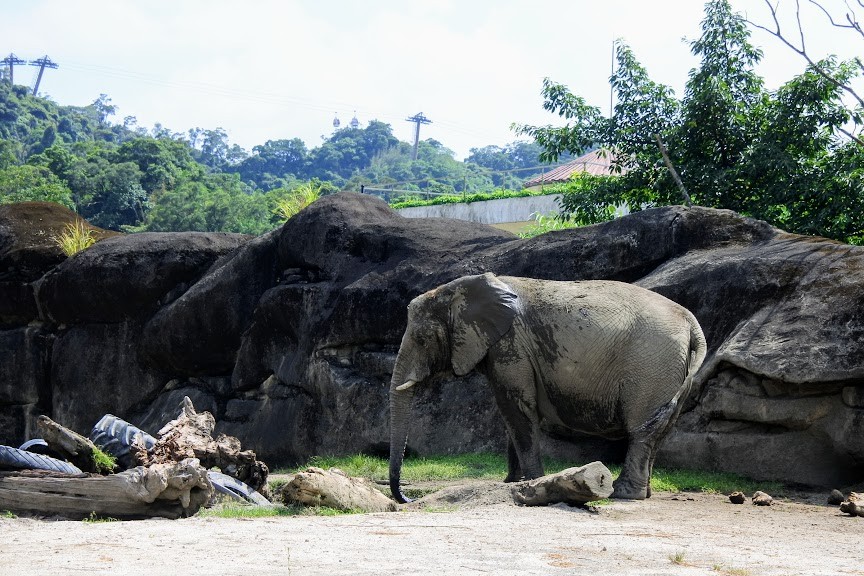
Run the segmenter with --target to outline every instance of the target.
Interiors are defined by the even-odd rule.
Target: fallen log
[[[126,519],[161,517],[173,519],[191,516],[210,500],[213,490],[205,470],[196,459],[187,459],[180,462],[154,465],[148,468],[139,467],[117,474],[106,476],[86,474],[73,475],[50,471],[34,470],[11,472],[0,472],[0,509],[18,513],[31,513],[43,516],[60,516],[77,519],[93,516]]]
[[[846,500],[843,501],[840,505],[840,512],[854,516],[864,517],[864,496],[855,492],[851,492]]]
[[[375,488],[365,479],[350,477],[340,470],[333,468],[326,470],[311,466],[304,472],[298,473],[282,487],[281,493],[284,504],[297,503],[308,506],[326,506],[343,510],[360,510],[366,512],[383,512],[396,510],[395,503]]]
[[[598,500],[609,497],[613,491],[611,472],[599,460],[583,466],[566,469],[560,472],[532,480],[518,483],[511,488],[512,497],[517,504],[529,506],[536,506],[547,505],[561,502],[571,505],[583,505],[588,502]]]
[[[184,397],[179,416],[164,426],[158,433],[159,438],[149,451],[143,444],[133,444],[132,450],[138,463],[147,466],[157,463],[166,463],[179,461],[186,458],[197,458],[205,469],[217,467],[223,472],[249,485],[255,490],[266,494],[269,470],[265,463],[257,460],[255,452],[250,450],[242,451],[240,441],[234,437],[221,434],[214,439],[212,435],[215,425],[215,419],[210,412],[197,413],[189,397]]]
[[[38,433],[45,441],[50,449],[69,461],[85,472],[111,472],[115,466],[106,459],[101,457],[101,452],[91,440],[57,423],[47,416],[42,415],[37,418],[36,427]]]

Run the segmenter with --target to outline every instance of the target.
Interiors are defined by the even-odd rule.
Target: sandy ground
[[[247,519],[201,518],[92,523],[0,517],[0,575],[41,574],[56,576],[69,574],[216,575],[369,575],[390,574],[457,575],[491,574],[500,575],[693,575],[768,576],[864,574],[864,519],[842,515],[836,507],[817,504],[825,495],[787,499],[768,507],[730,504],[724,495],[658,493],[647,501],[616,501],[592,511],[560,505],[540,508],[518,507],[501,498],[500,487],[469,488],[470,500],[458,506],[449,497],[433,497],[413,509],[390,513],[347,515],[331,517],[306,516]]]

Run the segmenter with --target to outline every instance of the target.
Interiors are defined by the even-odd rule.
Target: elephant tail
[[[702,365],[707,355],[707,343],[703,332],[696,318],[688,310],[690,325],[690,351],[687,374],[687,378],[692,381],[693,377]]]
[[[687,311],[690,328],[690,342],[687,369],[683,385],[673,399],[673,403],[678,406],[680,411],[680,403],[684,401],[690,393],[694,376],[702,365],[707,355],[707,343],[700,325],[693,314]]]

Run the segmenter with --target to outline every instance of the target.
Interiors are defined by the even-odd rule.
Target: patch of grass
[[[473,454],[448,455],[411,458],[406,458],[403,463],[402,479],[408,482],[453,480],[460,479],[479,479],[502,480],[507,474],[506,456],[500,454],[484,453],[471,453]],[[290,473],[303,470],[311,466],[327,469],[333,467],[343,470],[348,476],[368,478],[373,481],[383,482],[389,479],[389,464],[388,459],[360,454],[349,456],[322,456],[314,457],[305,465],[293,470],[276,471],[279,473]],[[572,465],[564,462],[548,459],[543,462],[547,473],[555,473]]]
[[[87,523],[99,523],[116,522],[120,520],[112,517],[98,515],[95,511],[91,511],[88,517],[82,519],[82,522]]]
[[[360,513],[360,510],[342,510],[325,506],[303,506],[298,504],[289,506],[281,505],[275,505],[270,507],[249,505],[234,503],[224,503],[208,508],[201,509],[198,513],[199,516],[204,517],[235,519],[240,518],[259,518],[289,516],[333,516]]]
[[[577,222],[570,220],[565,220],[554,214],[545,215],[535,214],[535,222],[517,234],[522,238],[531,238],[552,231],[569,229],[579,227]]]
[[[54,242],[57,244],[66,256],[70,257],[79,252],[93,245],[96,241],[93,230],[88,227],[83,219],[78,218],[73,222],[67,223],[65,227],[65,231],[58,235],[53,237]]]
[[[6,510],[2,510],[1,512],[0,510],[0,518],[13,519],[18,517],[15,514],[10,511]]]
[[[112,473],[117,467],[116,458],[106,453],[97,447],[96,447],[92,454],[92,458],[98,472],[103,473]]]
[[[756,481],[731,473],[678,469],[658,469],[654,470],[651,482],[652,491],[681,492],[689,491],[713,494],[727,494],[737,490],[747,493],[751,493],[757,490],[763,490],[775,495],[784,493],[785,487],[781,482]]]
[[[680,551],[669,555],[669,559],[673,564],[680,565],[685,565],[685,556],[684,552]]]
[[[500,454],[479,453],[471,454],[432,456],[404,459],[401,478],[407,482],[444,481],[467,479],[502,480],[507,474],[506,456]],[[695,492],[728,494],[736,490],[752,493],[757,490],[767,491],[773,495],[782,495],[786,489],[782,483],[755,481],[735,474],[670,468],[655,468],[651,482],[652,492]],[[310,466],[327,469],[333,467],[341,469],[349,476],[367,478],[375,482],[386,482],[389,477],[387,459],[365,455],[314,457],[305,465],[293,470],[283,470],[276,473],[290,473],[304,470]],[[544,469],[547,474],[558,472],[578,464],[559,460],[544,459]],[[620,465],[606,465],[616,479],[621,471]],[[416,494],[406,494],[407,496],[422,496],[429,491]]]

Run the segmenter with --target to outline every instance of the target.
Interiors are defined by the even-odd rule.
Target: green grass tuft
[[[306,207],[318,199],[321,195],[323,186],[314,180],[300,185],[293,189],[287,196],[277,199],[273,211],[282,220],[287,221]]]
[[[96,241],[93,230],[88,227],[83,219],[78,218],[73,222],[67,223],[64,231],[60,235],[53,238],[54,242],[58,245],[65,255],[69,257],[93,245]]]
[[[12,512],[8,510],[4,510],[0,511],[0,518],[13,519],[18,517]]]

